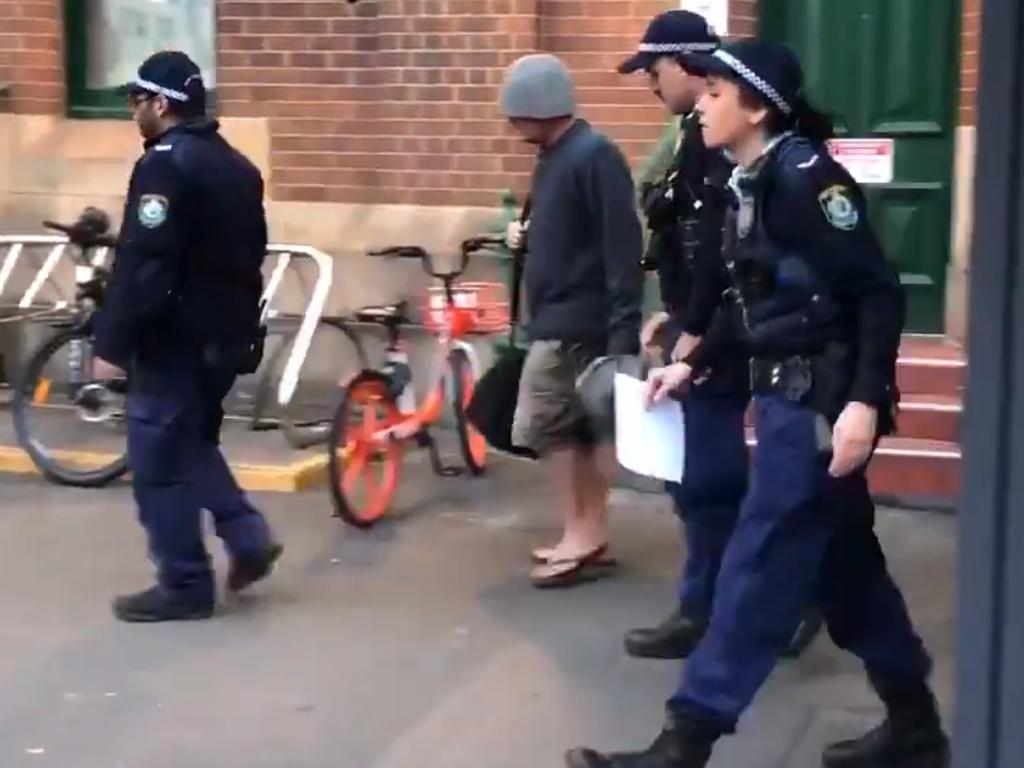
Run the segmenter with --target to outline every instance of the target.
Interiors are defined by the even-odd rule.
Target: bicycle
[[[102,487],[122,477],[128,471],[124,403],[128,381],[93,381],[92,313],[102,305],[111,272],[89,257],[95,247],[115,248],[117,236],[108,232],[109,219],[99,210],[92,215],[104,223],[92,228],[46,221],[43,226],[65,234],[77,251],[71,255],[75,265],[75,298],[68,313],[40,315],[38,319],[58,330],[31,353],[16,383],[11,404],[17,442],[44,476],[54,483],[80,487]],[[299,332],[299,318],[284,316],[267,319],[268,337],[280,339],[276,349],[269,351],[257,375],[251,406],[243,416],[229,415],[229,419],[243,418],[252,431],[281,430],[291,446],[299,448],[326,443],[336,403],[313,386],[300,385],[285,407],[277,407],[277,385]],[[329,345],[332,360],[355,361],[355,372],[365,367],[364,347],[342,318],[321,318],[315,328],[310,352]],[[46,433],[54,440],[76,440],[76,450],[56,449],[41,434]],[[81,434],[86,425],[91,430],[88,435]],[[78,419],[65,418],[72,411]]]
[[[412,388],[412,375],[400,328],[408,323],[406,302],[380,307],[368,307],[354,313],[357,320],[382,326],[388,335],[384,366],[365,370],[343,385],[343,395],[333,421],[328,452],[329,483],[336,515],[355,528],[368,529],[384,516],[397,489],[406,441],[429,451],[432,469],[437,476],[451,477],[463,474],[463,468],[444,465],[429,429],[440,420],[446,399],[451,403],[462,459],[471,476],[483,474],[488,450],[484,437],[469,423],[465,410],[471,399],[479,371],[476,353],[464,339],[467,335],[496,333],[507,327],[510,313],[502,284],[456,281],[466,271],[472,253],[504,246],[504,238],[493,236],[468,238],[460,245],[461,261],[455,269],[439,273],[429,252],[417,246],[398,246],[370,252],[371,256],[419,259],[425,271],[442,286],[430,289],[425,323],[438,339],[426,398],[418,405]]]
[[[94,212],[90,226],[80,224],[72,226],[46,221],[44,227],[64,233],[75,248],[75,300],[68,315],[47,321],[57,331],[31,354],[15,385],[12,403],[12,415],[18,443],[45,477],[56,483],[82,487],[100,487],[122,476],[127,470],[126,448],[117,449],[111,458],[108,435],[114,433],[122,445],[126,440],[123,405],[128,383],[124,380],[93,380],[92,313],[102,305],[110,272],[90,258],[91,251],[98,247],[113,248],[117,237],[108,232],[109,221],[102,212]],[[85,424],[100,425],[102,431],[98,440],[91,436],[87,442],[100,443],[106,451],[74,452],[51,449],[38,436],[47,426],[54,425],[61,434],[76,433]],[[62,418],[70,409],[78,413],[77,423]]]

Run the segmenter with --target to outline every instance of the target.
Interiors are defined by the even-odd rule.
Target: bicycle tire
[[[475,375],[467,353],[462,349],[452,349],[448,356],[448,364],[452,382],[452,407],[455,418],[455,425],[461,452],[466,467],[473,476],[484,475],[487,452],[486,439],[469,421],[466,411],[472,398],[475,386]]]
[[[18,379],[12,402],[12,417],[19,446],[28,454],[33,463],[47,479],[61,485],[86,488],[99,488],[107,485],[123,476],[128,471],[127,444],[119,457],[108,465],[92,470],[79,470],[63,464],[32,435],[29,393],[35,393],[39,379],[47,363],[63,346],[77,339],[89,342],[91,335],[86,328],[77,326],[61,329],[33,352]]]
[[[322,417],[311,420],[305,411],[309,409],[297,389],[292,399],[280,414],[278,425],[289,445],[296,449],[304,449],[327,443],[330,437],[330,429],[337,403],[333,402],[324,407]],[[250,422],[253,429],[258,430],[265,421],[264,415],[275,407],[279,382],[298,333],[297,329],[286,334],[271,356],[258,380]],[[341,318],[321,318],[314,333],[314,338],[310,346],[310,354],[317,342],[316,334],[329,327],[341,333],[344,349],[337,357],[342,360],[355,360],[354,373],[367,368],[367,356],[363,345],[356,333]]]
[[[356,376],[344,389],[342,398],[333,418],[328,446],[328,470],[329,484],[336,515],[355,528],[368,529],[377,523],[387,511],[398,485],[403,453],[402,441],[390,440],[383,447],[367,433],[400,422],[403,418],[398,409],[388,378],[378,371],[366,370]],[[373,407],[378,403],[382,406],[385,419],[378,423],[375,416],[368,424],[364,411],[362,425],[353,431],[353,422],[359,408],[369,403]],[[360,479],[367,483],[369,498],[366,503],[360,503],[355,497],[355,485]],[[376,472],[380,473],[380,483],[372,479]]]

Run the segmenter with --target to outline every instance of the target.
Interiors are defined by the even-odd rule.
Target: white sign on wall
[[[894,139],[832,139],[828,145],[831,156],[845,167],[850,174],[859,184],[890,184],[894,177]]]
[[[729,0],[680,0],[680,8],[699,14],[705,18],[718,36],[723,37],[728,36]]]

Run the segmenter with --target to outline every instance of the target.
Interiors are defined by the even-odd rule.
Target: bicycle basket
[[[499,333],[508,329],[510,321],[510,307],[506,287],[500,283],[474,282],[463,282],[452,286],[454,306],[460,313],[459,325],[465,324],[464,332],[480,334]],[[447,305],[444,288],[439,286],[428,289],[423,316],[425,326],[432,332],[436,333],[442,330],[445,326]]]

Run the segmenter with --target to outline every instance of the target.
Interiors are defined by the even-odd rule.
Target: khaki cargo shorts
[[[540,455],[559,449],[589,443],[586,419],[576,395],[576,381],[590,363],[604,353],[602,345],[573,342],[544,340],[533,342],[528,351],[521,378],[511,437],[514,445],[531,449]]]

